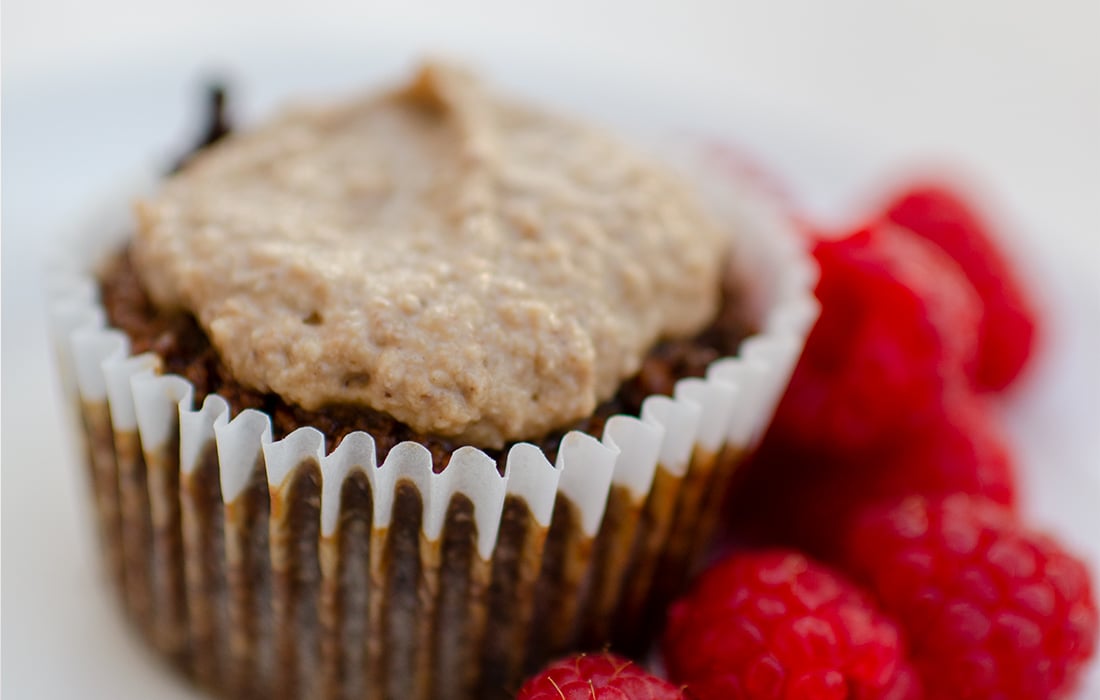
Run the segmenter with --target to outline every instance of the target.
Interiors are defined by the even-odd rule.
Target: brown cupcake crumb
[[[405,440],[421,443],[431,451],[436,472],[444,469],[449,454],[462,444],[444,437],[421,434],[384,413],[354,405],[329,405],[320,410],[308,410],[287,403],[276,394],[259,392],[241,384],[231,375],[193,316],[183,312],[157,310],[141,285],[128,248],[112,260],[101,276],[101,296],[110,324],[128,334],[134,353],[153,352],[162,358],[165,372],[181,375],[194,384],[197,403],[213,392],[227,400],[234,414],[251,407],[271,415],[274,438],[280,439],[301,426],[312,426],[325,433],[330,449],[335,448],[345,435],[355,431],[366,431],[374,437],[381,462],[393,446]],[[575,428],[599,436],[608,417],[617,414],[637,415],[645,398],[655,394],[670,395],[679,378],[704,376],[707,366],[719,357],[735,355],[741,341],[753,331],[738,312],[735,290],[728,283],[723,290],[719,315],[696,338],[661,341],[648,354],[639,373],[622,384],[613,398],[599,405],[590,417],[534,441],[553,461],[563,434]],[[509,444],[500,450],[484,450],[503,467]]]

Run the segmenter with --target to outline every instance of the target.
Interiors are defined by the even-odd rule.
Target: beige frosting
[[[671,175],[599,130],[490,95],[468,73],[433,64],[398,92],[324,109],[294,111],[210,149],[168,182],[155,197],[138,205],[139,227],[133,249],[146,286],[158,306],[191,310],[238,381],[308,409],[346,402],[385,412],[417,430],[494,448],[509,440],[532,439],[587,416],[636,370],[658,338],[694,334],[715,314],[725,240],[682,184]]]

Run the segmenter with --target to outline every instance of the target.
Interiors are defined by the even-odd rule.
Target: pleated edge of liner
[[[262,455],[270,488],[276,492],[289,485],[289,477],[301,462],[314,459],[321,467],[321,536],[332,536],[339,522],[340,492],[346,477],[357,469],[364,472],[375,495],[374,528],[389,525],[396,484],[406,480],[416,485],[424,501],[423,533],[432,542],[440,535],[452,496],[461,492],[473,502],[480,557],[491,559],[506,496],[523,499],[537,523],[548,527],[559,492],[576,506],[582,531],[592,537],[598,532],[612,484],[623,487],[639,503],[647,496],[658,466],[682,477],[696,448],[715,454],[726,445],[751,447],[767,426],[820,310],[813,292],[819,272],[803,240],[777,202],[748,182],[737,182],[725,192],[746,192],[727,208],[739,218],[735,276],[750,281],[748,304],[761,331],[743,340],[736,355],[711,362],[704,378],[679,379],[672,397],[653,395],[644,400],[639,418],[621,414],[608,418],[601,439],[575,430],[564,435],[555,464],[533,443],[517,443],[508,450],[503,476],[498,473],[495,461],[478,448],[464,445],[451,453],[445,470],[435,473],[430,452],[417,442],[398,443],[379,466],[373,438],[365,432],[350,433],[333,452],[327,452],[323,432],[306,425],[273,442],[269,415],[247,408],[231,419],[229,405],[221,396],[209,395],[198,408],[193,405],[194,388],[184,377],[158,374],[160,359],[150,353],[132,356],[127,335],[107,325],[93,270],[133,227],[124,203],[152,187],[155,177],[138,178],[66,235],[47,260],[46,289],[50,320],[66,395],[87,402],[107,402],[115,431],[138,431],[145,452],[166,445],[178,414],[181,472],[186,475],[197,468],[204,446],[215,440],[224,502],[230,503],[244,490],[257,459]]]

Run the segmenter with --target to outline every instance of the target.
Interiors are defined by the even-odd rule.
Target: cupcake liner
[[[182,377],[162,375],[158,357],[131,354],[127,337],[105,323],[91,270],[118,245],[95,232],[127,230],[117,209],[81,230],[94,252],[69,253],[49,284],[62,383],[77,408],[108,570],[135,625],[154,645],[201,684],[231,698],[429,698],[511,697],[525,672],[568,649],[604,646],[612,637],[625,649],[638,650],[662,606],[692,572],[717,521],[728,477],[765,428],[818,311],[812,293],[816,271],[785,218],[764,200],[747,199],[730,215],[739,234],[736,278],[744,285],[746,308],[760,332],[744,341],[737,356],[712,363],[705,378],[682,379],[671,397],[651,396],[638,417],[612,416],[599,438],[574,431],[564,436],[553,464],[538,447],[521,442],[509,450],[502,475],[493,459],[472,446],[456,449],[438,474],[427,449],[411,441],[394,446],[380,465],[371,435],[353,432],[330,452],[323,433],[307,426],[273,442],[269,416],[249,408],[232,417],[227,401],[213,394],[195,407],[193,387]],[[726,182],[724,193],[746,189]]]

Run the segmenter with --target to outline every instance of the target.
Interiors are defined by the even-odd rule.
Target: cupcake
[[[55,286],[53,308],[62,369],[78,410],[105,557],[129,616],[149,642],[192,677],[224,698],[509,698],[527,669],[564,650],[616,645],[629,651],[644,650],[649,622],[705,552],[730,475],[766,424],[814,318],[813,271],[781,217],[735,182],[685,177],[594,127],[495,94],[462,69],[429,63],[404,87],[334,106],[296,109],[205,148],[138,202],[122,243],[107,222],[85,227],[95,253],[73,261]]]

